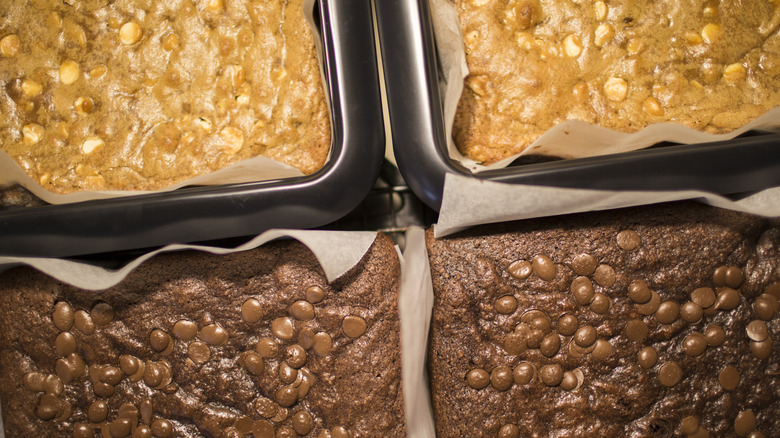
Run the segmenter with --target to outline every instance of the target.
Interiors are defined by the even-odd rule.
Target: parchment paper
[[[714,206],[769,217],[780,217],[780,187],[771,188],[738,200],[734,200],[707,192],[690,190],[678,191],[616,191],[560,188],[540,186],[505,184],[449,173],[445,178],[441,211],[435,229],[435,237],[442,237],[479,224],[550,216],[564,214],[612,209],[680,200],[696,199]]]
[[[435,430],[426,369],[427,343],[433,300],[432,281],[428,261],[423,228],[410,227],[405,234],[406,248],[402,258],[401,290],[399,300],[399,309],[401,321],[402,376],[408,437],[415,438],[435,438]]]
[[[190,179],[157,191],[84,191],[66,194],[59,194],[48,191],[26,174],[6,152],[0,151],[0,188],[16,184],[22,185],[43,200],[51,204],[63,204],[96,199],[102,199],[170,191],[189,185],[221,185],[237,183],[264,181],[303,176],[300,171],[290,166],[266,157],[256,157],[245,160],[215,172]],[[319,29],[314,25],[314,0],[306,0],[303,5],[304,13],[314,35],[315,47],[320,63],[320,75],[322,79],[326,102],[331,102],[325,82],[322,61],[322,49]]]
[[[463,80],[468,74],[462,36],[455,7],[450,0],[430,0],[434,29],[444,80],[439,84],[444,101],[445,130],[450,156],[474,173],[505,167],[518,157],[530,154],[554,156],[564,158],[578,158],[638,150],[665,141],[686,144],[720,141],[734,138],[749,130],[780,130],[780,107],[773,109],[742,128],[725,134],[710,134],[672,123],[660,123],[651,125],[641,131],[634,133],[625,133],[597,126],[583,121],[571,120],[563,122],[550,129],[521,153],[489,165],[483,165],[467,158],[459,152],[452,137],[452,128],[457,107],[463,88]]]

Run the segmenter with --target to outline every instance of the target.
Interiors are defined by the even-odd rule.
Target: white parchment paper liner
[[[450,0],[429,0],[443,79],[439,85],[444,102],[445,132],[450,156],[474,173],[508,166],[517,157],[530,154],[554,156],[564,158],[578,158],[638,150],[665,141],[686,144],[720,141],[732,139],[750,130],[780,130],[780,107],[773,109],[741,128],[725,134],[711,134],[672,123],[653,124],[642,130],[634,133],[624,133],[576,120],[565,121],[550,129],[521,153],[489,165],[483,165],[467,158],[459,152],[452,137],[453,125],[458,103],[464,86],[463,81],[468,74],[462,37],[456,9]]]
[[[499,183],[455,174],[448,174],[445,178],[441,210],[435,229],[435,237],[442,237],[479,224],[543,217],[564,214],[604,210],[682,200],[695,199],[717,207],[768,217],[780,217],[780,187],[770,188],[740,199],[734,200],[707,192],[691,190],[671,191],[616,191],[562,188]]]
[[[399,309],[401,321],[401,344],[402,374],[407,430],[408,436],[414,438],[435,438],[435,432],[426,365],[428,337],[433,301],[432,283],[423,229],[418,227],[410,227],[405,234],[406,247],[402,259],[401,290],[399,300]]]
[[[26,174],[6,152],[0,151],[0,188],[16,184],[20,184],[41,199],[51,204],[64,204],[99,199],[103,199],[171,191],[185,186],[204,185],[220,185],[275,180],[303,176],[301,172],[293,167],[266,157],[260,156],[248,159],[214,172],[196,177],[156,191],[83,191],[65,194],[60,194],[48,191]],[[325,81],[320,32],[313,19],[315,0],[305,0],[303,7],[305,16],[311,28],[315,43],[315,47],[320,63],[320,74],[325,94],[326,102],[331,101]]]
[[[377,232],[294,230],[269,230],[246,243],[231,249],[193,245],[174,244],[146,254],[134,260],[120,270],[110,270],[80,262],[59,259],[20,257],[0,257],[0,271],[18,265],[28,265],[59,280],[87,290],[101,290],[118,284],[133,270],[158,253],[191,249],[216,254],[225,254],[252,249],[278,238],[287,237],[293,238],[303,243],[315,254],[329,281],[333,281],[354,267],[363,257],[375,240]],[[399,313],[401,321],[401,337],[402,383],[408,434],[414,438],[431,438],[435,436],[425,365],[427,346],[427,337],[433,298],[423,230],[418,227],[408,231],[406,237],[406,250],[400,257],[402,269],[399,296]],[[0,414],[0,438],[5,436]]]

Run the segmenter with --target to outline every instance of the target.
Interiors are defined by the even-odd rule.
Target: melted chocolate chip
[[[365,320],[358,316],[350,315],[345,317],[342,321],[342,329],[347,336],[351,338],[357,338],[364,334],[366,330],[367,325]]]
[[[770,337],[765,340],[760,342],[750,341],[750,349],[754,356],[760,359],[767,359],[771,354],[772,346],[772,342]]]
[[[740,374],[736,367],[730,366],[726,366],[720,371],[718,378],[720,384],[725,390],[730,391],[734,390],[737,386],[739,382],[740,378]]]
[[[580,347],[584,348],[589,347],[594,344],[597,338],[597,334],[596,329],[589,325],[580,327],[575,333],[574,336],[574,342]]]
[[[612,351],[612,345],[607,341],[602,339],[598,339],[595,344],[595,347],[591,353],[592,357],[599,360],[605,360],[611,355]]]
[[[647,285],[643,280],[633,280],[629,286],[628,295],[633,302],[637,304],[644,304],[649,302],[653,296],[652,292]]]
[[[578,318],[574,315],[566,314],[559,319],[557,325],[557,329],[559,333],[565,336],[570,336],[575,333],[575,332],[579,326]]]
[[[696,433],[699,428],[699,421],[697,417],[693,416],[688,416],[681,420],[680,428],[680,432],[685,435],[692,435]]]
[[[677,384],[681,380],[683,376],[683,372],[679,365],[675,362],[668,362],[661,367],[659,371],[658,378],[661,384],[667,387],[671,387]]]
[[[210,347],[206,343],[198,341],[190,343],[188,347],[188,358],[196,364],[200,365],[205,363],[210,360]]]
[[[510,264],[508,268],[508,272],[514,277],[518,279],[523,280],[530,276],[533,271],[531,263],[522,259],[521,261],[516,261]]]
[[[695,357],[700,355],[704,353],[708,345],[705,336],[699,333],[694,332],[688,335],[683,341],[683,349],[686,354],[690,356]]]
[[[303,411],[299,411],[293,415],[292,422],[292,426],[296,433],[301,436],[305,435],[309,433],[313,427],[313,420],[311,416],[308,412]]]
[[[539,372],[540,373],[540,377],[543,383],[548,386],[556,386],[560,384],[563,378],[563,370],[561,366],[557,364],[548,365],[542,366]]]
[[[512,355],[518,355],[523,353],[527,348],[526,339],[526,335],[522,332],[514,331],[514,332],[507,334],[504,339],[504,348],[506,352]]]
[[[227,331],[218,324],[209,324],[202,328],[199,334],[200,339],[201,339],[208,344],[216,346],[226,343],[228,339],[228,335]]]
[[[690,324],[694,324],[699,322],[703,315],[703,310],[700,306],[693,302],[689,301],[684,304],[680,309],[680,315],[682,319]]]
[[[574,279],[571,285],[571,289],[575,302],[583,306],[590,304],[592,302],[595,292],[591,281],[589,278],[580,276]]]
[[[246,301],[242,304],[241,311],[242,320],[248,323],[255,323],[260,320],[263,316],[264,312],[261,303],[257,299],[251,298]]]
[[[74,312],[72,307],[67,302],[61,301],[55,305],[52,318],[55,327],[61,331],[68,331],[74,325]]]
[[[715,303],[716,297],[715,293],[713,289],[708,287],[702,287],[694,290],[690,295],[692,302],[698,305],[703,309],[711,307]]]
[[[501,314],[510,314],[514,312],[517,308],[518,304],[517,299],[513,296],[507,295],[501,297],[497,299],[494,306],[497,312]]]
[[[99,423],[103,421],[107,418],[108,411],[108,407],[105,401],[99,400],[92,403],[88,408],[87,412],[87,416],[90,422],[95,423]]]
[[[304,349],[299,345],[295,344],[288,347],[287,352],[286,363],[293,368],[298,369],[302,367],[306,363],[307,355]]]
[[[705,330],[704,335],[707,341],[709,347],[717,347],[723,344],[725,341],[726,334],[722,327],[716,324],[710,324]]]
[[[90,424],[84,423],[75,423],[73,431],[73,438],[94,438],[94,430]]]
[[[254,352],[247,352],[242,355],[242,364],[247,371],[253,375],[260,375],[264,370],[264,365],[263,358],[258,354]]]
[[[314,344],[313,348],[316,354],[320,356],[326,356],[331,353],[332,345],[332,339],[330,335],[324,332],[320,332],[315,335],[314,340]]]
[[[172,436],[173,430],[171,423],[167,420],[163,419],[157,419],[152,422],[151,427],[151,431],[154,437],[165,438]]]
[[[580,254],[573,259],[571,263],[571,267],[573,271],[577,274],[581,276],[587,276],[591,275],[595,272],[598,265],[598,260],[593,256],[589,254]]]
[[[589,307],[594,312],[598,314],[606,314],[612,306],[612,300],[604,294],[600,293],[595,293]]]
[[[658,359],[658,355],[656,350],[652,347],[648,346],[640,350],[638,354],[637,360],[640,366],[645,369],[648,369],[656,365]]]
[[[631,251],[637,248],[641,245],[641,239],[639,235],[634,231],[630,230],[622,230],[617,234],[616,239],[618,247],[626,251]]]
[[[159,353],[165,351],[168,347],[172,341],[171,337],[166,333],[159,329],[154,329],[151,333],[149,339],[150,345],[154,351]]]
[[[115,312],[112,306],[105,302],[97,302],[93,307],[91,311],[92,321],[98,326],[104,326],[109,324],[113,321],[115,316]]]
[[[523,385],[528,384],[532,380],[534,376],[536,371],[534,366],[530,363],[526,362],[521,362],[514,368],[513,373],[513,379],[516,384]]]
[[[513,382],[513,372],[509,367],[501,366],[493,369],[490,376],[490,382],[493,387],[497,390],[501,391],[505,391],[509,389]]]
[[[74,315],[74,326],[82,333],[88,335],[94,333],[95,329],[94,323],[89,313],[83,310],[77,310]]]
[[[646,316],[653,314],[657,311],[661,303],[660,297],[655,291],[651,292],[651,297],[649,301],[644,304],[637,304],[636,308],[639,313]]]
[[[541,342],[539,347],[542,354],[546,357],[550,358],[554,356],[558,353],[561,344],[559,336],[557,334],[551,333],[546,336]]]
[[[281,317],[273,320],[271,325],[272,331],[274,335],[283,340],[289,340],[293,338],[294,332],[294,325],[292,320],[288,317]]]
[[[325,298],[326,292],[319,286],[314,285],[307,288],[305,292],[306,300],[314,304],[321,302]]]
[[[778,300],[774,296],[767,294],[762,294],[754,301],[753,308],[758,318],[764,321],[769,321],[773,319],[778,309]]]
[[[532,260],[532,268],[537,277],[545,281],[550,281],[555,277],[556,273],[556,267],[550,258],[545,255],[535,255]]]
[[[304,321],[308,321],[314,319],[315,315],[315,311],[313,306],[309,301],[299,300],[292,304],[289,309],[289,313],[298,320]]]
[[[740,295],[738,291],[734,289],[727,287],[719,287],[717,290],[717,297],[715,302],[714,307],[719,310],[724,310],[726,311],[735,309],[739,305],[740,301]]]
[[[734,421],[734,430],[737,435],[742,436],[746,436],[755,430],[757,424],[757,420],[755,414],[750,410],[746,410],[738,413],[736,418]]]
[[[266,337],[261,339],[257,344],[256,349],[257,353],[261,355],[261,357],[266,358],[272,358],[277,356],[279,349],[278,345],[275,340]]]
[[[660,304],[654,315],[657,321],[662,324],[670,324],[674,323],[677,319],[679,315],[679,305],[674,301],[666,301]]]
[[[767,339],[769,335],[768,327],[764,321],[754,320],[749,323],[746,329],[747,335],[752,341],[759,342],[763,341]]]
[[[76,339],[71,332],[62,332],[58,334],[55,340],[55,350],[59,356],[67,356],[75,352],[77,346]]]
[[[59,398],[53,395],[49,394],[44,394],[41,398],[38,406],[37,413],[38,417],[43,420],[49,420],[53,419],[57,416],[60,411],[62,407],[62,403]]]
[[[467,383],[471,388],[476,389],[481,389],[486,387],[490,382],[490,375],[485,370],[481,369],[473,369],[468,373],[466,377]]]
[[[596,269],[593,278],[596,282],[598,284],[603,287],[610,287],[615,284],[616,279],[616,275],[614,270],[611,266],[604,264],[600,264]]]
[[[503,426],[499,429],[498,438],[520,438],[520,432],[519,428],[515,425],[512,424],[508,424]]]

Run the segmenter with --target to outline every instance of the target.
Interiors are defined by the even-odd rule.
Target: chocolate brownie
[[[306,247],[295,241],[275,242],[254,250],[222,256],[191,252],[161,254],[144,264],[115,287],[101,291],[81,290],[27,268],[19,268],[0,274],[0,393],[7,436],[142,437],[146,436],[229,437],[317,436],[322,437],[405,436],[401,375],[398,299],[399,261],[391,239],[381,234],[361,262],[344,276],[329,285],[316,259]]]
[[[776,436],[780,428],[780,358],[776,345],[780,322],[777,303],[780,296],[780,222],[691,203],[670,204],[483,226],[447,238],[435,239],[429,229],[427,240],[435,295],[429,355],[433,405],[438,436],[561,437],[629,436],[633,437],[710,436]]]

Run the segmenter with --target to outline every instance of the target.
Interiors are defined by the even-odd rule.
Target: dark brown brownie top
[[[437,436],[561,437],[630,436],[772,436],[780,432],[780,356],[777,345],[780,286],[780,230],[778,223],[692,203],[680,203],[477,227],[449,238],[434,239],[430,229],[427,236],[435,296],[429,359]]]
[[[359,265],[330,285],[317,261],[306,247],[295,241],[274,242],[255,250],[223,256],[192,252],[162,254],[145,263],[114,288],[98,292],[79,290],[24,267],[0,274],[0,393],[7,436],[196,436],[217,437],[316,436],[320,437],[401,436],[405,434],[401,379],[399,321],[397,307],[399,264],[391,239],[380,235]]]

